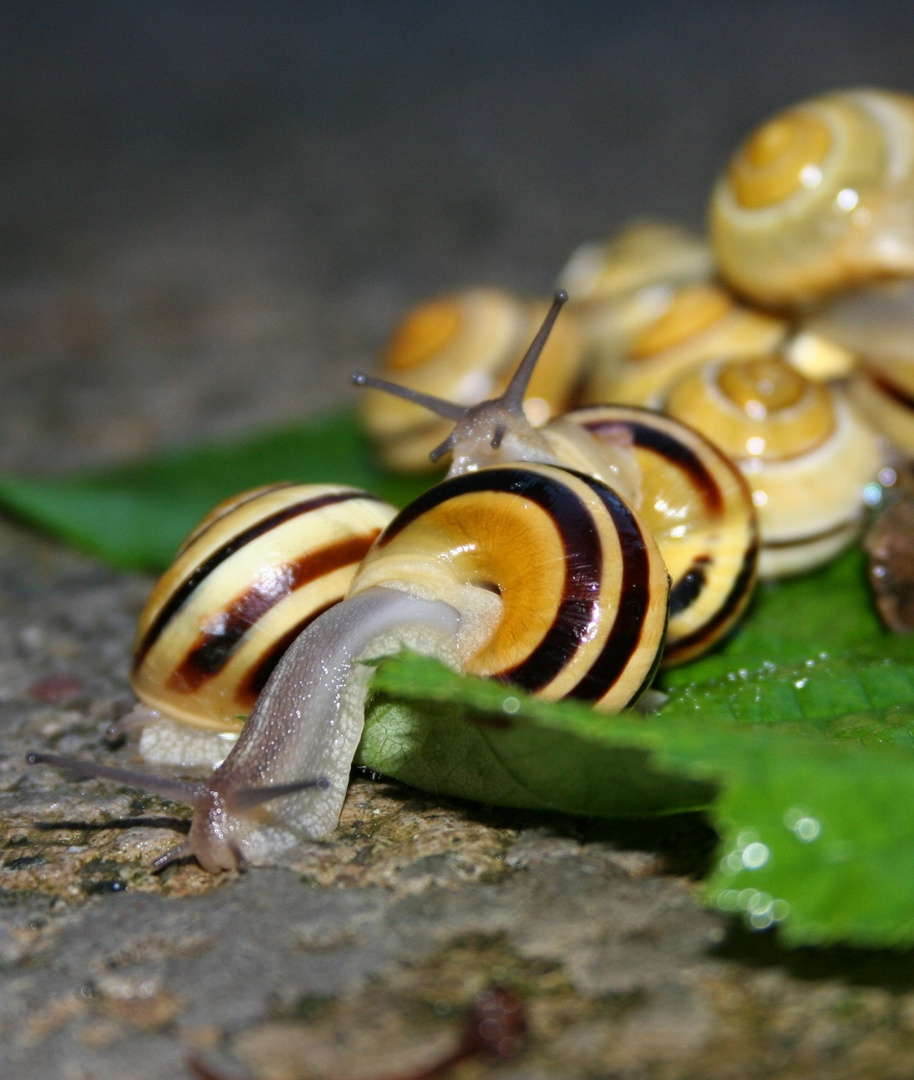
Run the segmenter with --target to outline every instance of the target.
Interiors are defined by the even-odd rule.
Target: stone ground
[[[542,293],[574,246],[647,212],[699,225],[710,181],[738,137],[773,109],[830,86],[870,83],[913,89],[910,54],[914,17],[892,3],[636,4],[464,3],[449,16],[421,3],[159,5],[28,2],[0,9],[0,468],[52,474],[287,420],[343,399],[346,370],[370,361],[406,306],[442,289],[480,282]],[[492,981],[511,986],[526,1003],[528,1049],[509,1064],[474,1057],[453,1071],[455,1077],[751,1080],[914,1076],[914,977],[910,956],[843,949],[785,951],[772,934],[753,935],[696,905],[696,884],[710,856],[714,836],[701,818],[598,824],[436,800],[393,784],[355,779],[337,835],[273,868],[215,880],[187,863],[153,876],[148,867],[187,822],[176,806],[99,781],[67,786],[49,770],[25,770],[24,751],[39,748],[128,764],[131,748],[106,749],[102,731],[126,707],[129,638],[150,580],[116,573],[8,521],[0,523],[0,1072],[5,1080],[183,1080],[193,1055],[225,1078],[367,1080],[418,1070],[457,1043],[467,1004]]]

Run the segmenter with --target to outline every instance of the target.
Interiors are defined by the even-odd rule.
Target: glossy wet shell
[[[577,248],[558,277],[557,286],[567,291],[572,304],[584,304],[620,298],[645,287],[663,283],[673,284],[706,280],[714,274],[713,257],[708,243],[679,225],[653,220],[634,221],[605,242],[587,242]]]
[[[914,281],[908,280],[882,284],[830,299],[809,318],[808,324],[813,330],[840,343],[859,357],[859,369],[851,383],[850,397],[872,425],[908,455],[914,454]]]
[[[654,296],[654,312],[639,321],[633,313],[629,319],[631,333],[618,337],[618,353],[612,357],[608,348],[604,348],[587,381],[584,402],[605,402],[656,407],[671,383],[685,372],[710,360],[751,356],[774,351],[785,337],[788,328],[784,321],[738,304],[725,290],[713,283],[686,285]],[[644,298],[635,301],[644,308]]]
[[[769,358],[733,363],[711,364],[677,382],[666,400],[666,412],[706,433],[740,468],[752,489],[762,540],[759,568],[762,577],[773,577],[805,571],[830,559],[857,536],[862,519],[864,486],[879,472],[880,452],[875,432],[852,411],[842,392],[807,379],[778,358]]]
[[[382,584],[443,600],[461,611],[475,606],[474,592],[493,604],[493,616],[464,664],[470,673],[500,679],[551,700],[571,696],[604,711],[617,711],[636,698],[652,677],[659,660],[667,618],[668,578],[657,546],[635,512],[607,486],[594,479],[549,465],[496,466],[446,480],[429,491],[394,518],[360,568],[351,592]]]
[[[379,374],[405,387],[470,407],[501,393],[538,328],[548,306],[548,301],[527,301],[496,290],[478,288],[434,299],[411,311],[394,332],[383,357]],[[432,468],[427,456],[450,432],[453,423],[438,418],[419,405],[368,389],[362,401],[364,422],[386,464],[395,469],[422,471]],[[566,407],[582,361],[584,351],[573,314],[566,313],[553,329],[530,382],[524,406],[532,423],[541,424]]]
[[[330,484],[310,485],[281,484],[237,495],[214,509],[187,538],[171,568],[161,577],[141,615],[134,650],[132,685],[141,701],[170,717],[199,727],[228,732],[238,731],[282,653],[312,619],[342,599],[360,561],[396,510],[359,489]]]
[[[645,409],[622,406],[595,406],[571,411],[564,419],[578,424],[597,439],[619,440],[620,432],[629,437],[641,475],[640,516],[656,540],[671,577],[670,614],[664,666],[685,662],[705,652],[733,627],[744,610],[754,588],[759,541],[756,516],[750,489],[738,468],[720,450],[692,428],[676,420]]]
[[[721,274],[734,288],[762,304],[792,306],[884,276],[912,274],[914,265],[914,98],[904,94],[862,89],[835,92],[798,104],[765,123],[739,148],[713,190],[710,211],[710,237]]]
[[[874,360],[863,362],[851,386],[851,397],[857,407],[878,430],[882,431],[893,444],[908,454],[914,454],[914,357],[910,360],[890,362]]]

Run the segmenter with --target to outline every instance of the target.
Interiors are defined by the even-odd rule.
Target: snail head
[[[359,373],[352,374],[353,383],[388,393],[423,407],[442,417],[456,421],[452,433],[428,455],[434,463],[449,452],[453,455],[449,476],[472,472],[483,466],[502,462],[531,461],[553,464],[558,462],[546,442],[526,417],[523,408],[524,397],[534,370],[560,311],[567,299],[567,293],[561,290],[556,292],[543,322],[502,395],[469,407],[417,391],[377,377]]]

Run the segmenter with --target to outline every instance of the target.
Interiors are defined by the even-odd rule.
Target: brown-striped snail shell
[[[409,312],[393,333],[382,358],[381,374],[410,389],[467,406],[494,398],[502,392],[547,308],[549,301],[529,301],[492,288],[476,288],[429,300]],[[362,417],[383,461],[391,468],[408,471],[430,470],[429,452],[445,438],[449,430],[446,422],[406,399],[367,394],[362,404]],[[524,406],[530,421],[538,425],[565,409],[579,374],[583,349],[573,316],[562,320],[549,340],[533,375]]]
[[[713,359],[753,356],[775,350],[784,340],[789,326],[782,320],[739,304],[721,287],[711,282],[683,286],[656,294],[653,314],[638,321],[631,320],[632,331],[626,339],[618,338],[619,352],[613,357],[604,349],[601,363],[595,364],[588,377],[583,399],[589,402],[608,402],[657,407],[669,385],[685,372]]]
[[[831,92],[793,106],[764,124],[739,148],[713,190],[710,209],[710,238],[720,273],[733,288],[763,305],[795,307],[834,292],[878,279],[914,274],[914,97],[870,88]]]
[[[685,662],[708,650],[735,625],[752,595],[756,579],[759,542],[757,518],[748,484],[735,464],[711,442],[687,424],[650,410],[620,405],[599,405],[572,410],[562,420],[579,425],[594,438],[631,442],[640,476],[638,512],[656,541],[671,578],[668,633],[663,659],[664,667]]]
[[[360,561],[397,510],[363,490],[336,484],[279,484],[239,494],[216,507],[190,534],[150,596],[139,618],[130,683],[142,705],[130,714],[121,727],[143,726],[140,751],[147,761],[214,765],[222,760],[283,653],[308,624],[344,597]]]
[[[552,697],[573,696],[605,709],[619,709],[634,699],[650,680],[661,655],[667,619],[669,578],[655,542],[623,499],[599,479],[561,468],[547,442],[526,420],[521,405],[526,384],[564,298],[560,293],[509,387],[500,398],[471,408],[418,397],[457,422],[438,454],[454,451],[450,476],[393,519],[364,560],[346,598],[311,622],[284,653],[228,756],[207,780],[193,785],[36,753],[29,760],[120,780],[190,803],[194,812],[187,841],[156,862],[157,868],[183,855],[192,855],[213,872],[268,860],[298,840],[323,836],[336,826],[364,721],[364,702],[374,660],[405,646],[438,657],[456,668],[492,675]]]
[[[702,430],[740,467],[751,488],[758,513],[761,538],[759,572],[762,577],[774,577],[806,571],[832,558],[857,536],[862,522],[865,486],[878,474],[882,454],[874,431],[852,410],[841,390],[808,380],[778,357],[762,357],[755,360],[712,363],[678,381],[671,390],[664,405],[669,414]]]

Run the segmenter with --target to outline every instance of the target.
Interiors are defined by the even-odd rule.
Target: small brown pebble
[[[59,673],[37,680],[29,686],[28,691],[33,697],[50,704],[63,705],[72,701],[86,691],[86,686],[80,679],[63,673]]]

